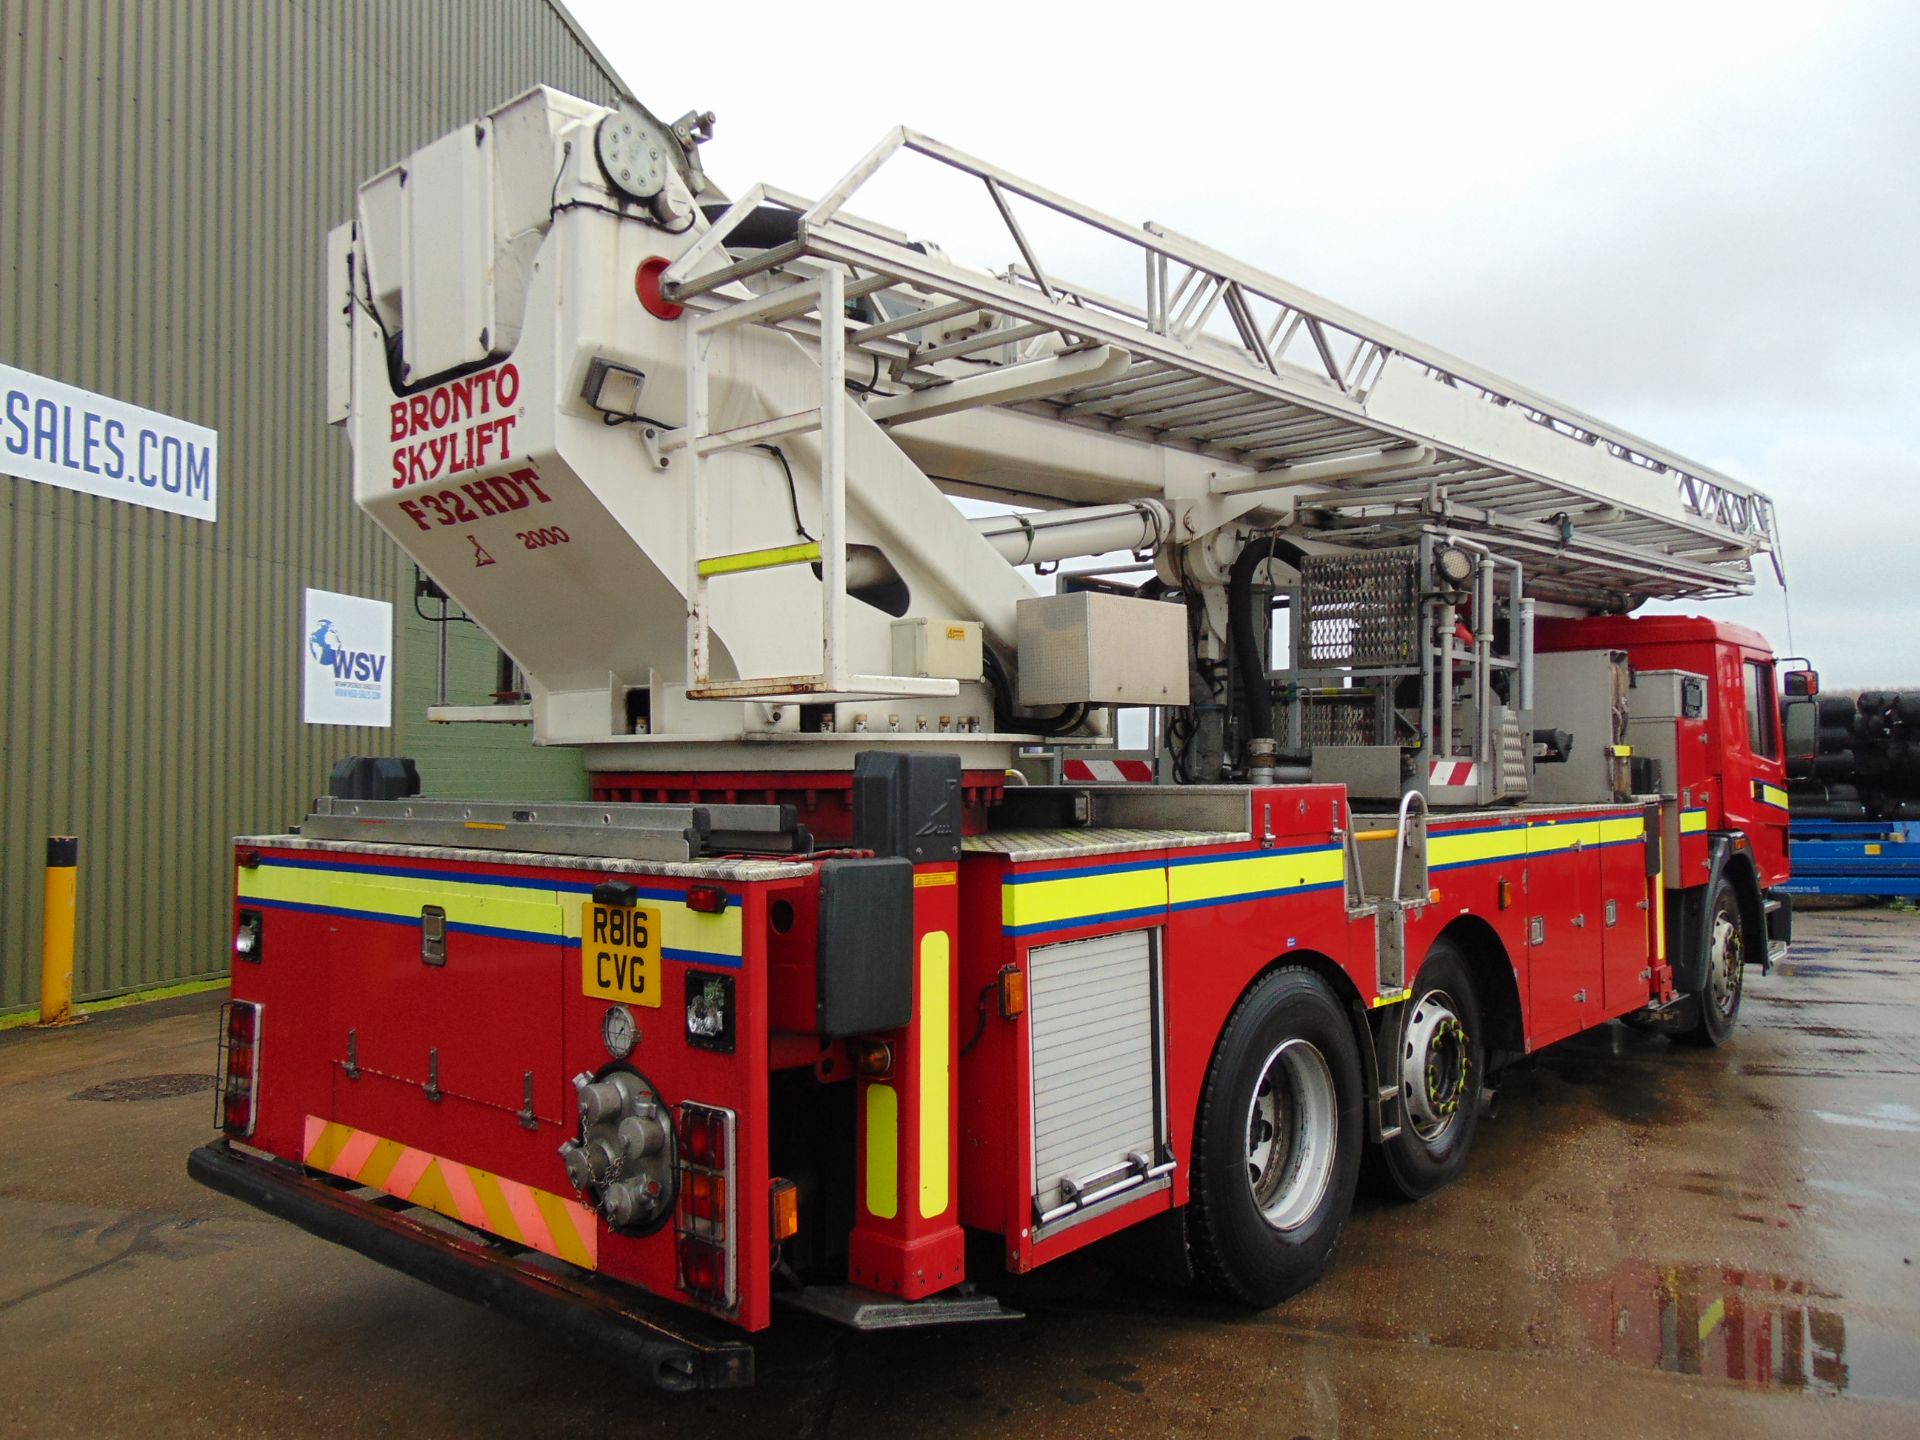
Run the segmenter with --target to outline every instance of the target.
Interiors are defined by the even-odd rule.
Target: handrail
[[[1402,898],[1404,867],[1407,848],[1407,833],[1412,803],[1417,799],[1423,817],[1430,814],[1425,793],[1417,789],[1407,791],[1400,801],[1396,831],[1399,842],[1395,857],[1393,892],[1393,898],[1397,901]]]

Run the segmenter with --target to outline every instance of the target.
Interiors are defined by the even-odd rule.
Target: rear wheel
[[[1735,888],[1724,874],[1716,879],[1706,905],[1705,927],[1706,963],[1703,984],[1695,994],[1699,1016],[1694,1028],[1675,1037],[1698,1046],[1717,1047],[1732,1035],[1741,1001],[1747,951],[1745,931]]]
[[[1323,981],[1305,969],[1273,971],[1255,984],[1236,1007],[1217,1046],[1200,1103],[1194,1151],[1191,1203],[1191,1232],[1197,1273],[1215,1292],[1256,1308],[1271,1306],[1313,1283],[1323,1272],[1344,1228],[1356,1187],[1362,1136],[1360,1065],[1354,1034],[1338,1001]]]
[[[1415,979],[1412,998],[1403,1014],[1397,1065],[1402,1114],[1401,1134],[1380,1143],[1377,1166],[1390,1189],[1409,1199],[1422,1199],[1454,1181],[1465,1168],[1477,1127],[1484,1066],[1484,1042],[1479,1001],[1465,957],[1452,940],[1442,939],[1430,950]]]

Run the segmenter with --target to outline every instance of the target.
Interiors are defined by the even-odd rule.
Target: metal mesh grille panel
[[[1308,746],[1344,746],[1382,743],[1376,732],[1376,706],[1371,696],[1356,698],[1334,697],[1311,697],[1304,702],[1302,716],[1302,743]]]
[[[1410,548],[1351,555],[1308,556],[1301,569],[1305,661],[1310,665],[1396,666],[1413,663],[1413,642],[1418,633],[1417,551]]]

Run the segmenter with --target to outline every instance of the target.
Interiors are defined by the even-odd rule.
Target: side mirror
[[[1784,761],[1788,778],[1804,778],[1809,775],[1818,749],[1818,704],[1810,695],[1793,696],[1783,703]],[[1790,682],[1798,676],[1812,674],[1804,671],[1790,673],[1786,678]]]
[[[1811,669],[1804,668],[1785,672],[1782,678],[1783,694],[1790,699],[1812,698],[1820,693],[1818,673]]]

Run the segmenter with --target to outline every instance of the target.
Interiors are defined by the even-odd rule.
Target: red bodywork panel
[[[384,847],[297,842],[243,845],[236,904],[265,916],[260,960],[233,965],[232,996],[262,1004],[260,1109],[251,1144],[288,1160],[305,1160],[310,1116],[564,1199],[573,1198],[557,1148],[578,1130],[571,1077],[607,1065],[601,1025],[612,1002],[584,994],[579,912],[597,882],[624,879],[667,917],[659,1006],[632,1005],[642,1035],[630,1061],[671,1106],[686,1099],[735,1111],[738,1126],[735,1216],[741,1254],[766,1254],[770,1243],[766,1128],[769,1061],[766,894],[769,888],[803,889],[807,881],[728,882],[728,916],[696,916],[683,905],[689,881],[574,860],[523,866],[461,850],[431,860]],[[641,1238],[615,1234],[594,1216],[598,1272],[669,1297],[677,1295],[676,1254],[671,1224]],[[683,1017],[688,973],[731,975],[737,1001],[734,1054],[695,1049],[686,1042]],[[768,1274],[759,1266],[740,1267],[738,1306],[727,1316],[749,1330],[766,1326],[770,1309]],[[441,904],[448,919],[445,963],[423,963],[421,905]],[[697,950],[674,940],[729,935]]]
[[[1704,747],[1682,741],[1682,754],[1703,750],[1707,759],[1696,788],[1705,790],[1704,798],[1692,803],[1706,809],[1706,830],[1739,832],[1747,837],[1762,886],[1773,886],[1786,881],[1788,813],[1777,687],[1771,649],[1763,636],[1746,627],[1698,617],[1666,616],[1608,616],[1540,622],[1535,647],[1544,652],[1611,649],[1626,651],[1635,670],[1674,669],[1701,675],[1708,680],[1708,713],[1699,732],[1708,738]],[[1683,845],[1683,884],[1704,883],[1704,847],[1690,856]]]
[[[646,1235],[618,1234],[574,1200],[558,1150],[577,1131],[571,1077],[609,1064],[601,1030],[611,1002],[584,990],[581,910],[597,883],[620,878],[661,912],[660,1006],[632,1005],[641,1034],[629,1062],[668,1102],[725,1107],[737,1116],[733,1210],[738,1301],[724,1317],[752,1331],[771,1320],[771,1257],[769,1095],[772,1072],[809,1067],[823,1084],[853,1084],[857,1133],[849,1280],[910,1299],[964,1279],[959,1225],[999,1236],[1008,1267],[1023,1272],[1188,1200],[1194,1121],[1216,1042],[1242,993],[1269,966],[1296,962],[1317,969],[1360,1017],[1406,997],[1378,989],[1374,914],[1348,904],[1348,832],[1378,824],[1353,818],[1341,786],[1256,788],[1247,796],[1251,833],[1062,830],[975,836],[957,866],[927,865],[915,872],[915,1021],[883,1037],[892,1058],[884,1072],[849,1076],[854,1042],[822,1044],[815,1032],[819,875],[814,861],[746,861],[670,867],[299,839],[241,842],[236,905],[264,914],[260,959],[235,964],[234,997],[262,1003],[260,1111],[251,1145],[343,1174],[314,1135],[359,1134],[352,1165],[384,1163],[374,1137],[499,1184],[526,1204],[563,1207],[589,1232],[592,1269],[684,1305],[672,1225]],[[1528,1050],[1669,996],[1645,811],[1631,804],[1440,815],[1429,824],[1429,902],[1407,918],[1409,970],[1450,925],[1489,929],[1506,948]],[[1061,1173],[1036,1174],[1035,971],[1100,938],[1140,937],[1128,950],[1150,968],[1146,1017],[1159,1169],[1130,1192],[1061,1217]],[[684,1026],[689,975],[730,975],[736,1002],[733,1052],[694,1048]],[[449,929],[444,964],[425,959],[421,907],[444,905]],[[694,914],[683,902],[691,884],[722,885],[730,900],[723,916]],[[1002,1014],[1006,971],[1026,980],[1025,1002]],[[1098,978],[1073,1003],[1096,1010],[1109,993]],[[802,1199],[801,1225],[831,1223]]]

